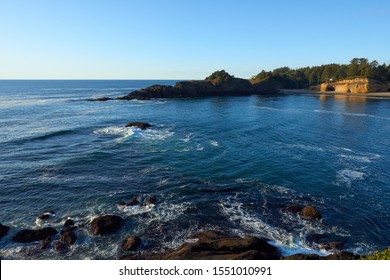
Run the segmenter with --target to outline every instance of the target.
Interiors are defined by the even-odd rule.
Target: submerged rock
[[[124,218],[123,220],[120,216],[114,215],[105,215],[96,218],[92,220],[91,225],[92,234],[95,235],[104,234],[108,234],[113,233],[120,229],[123,226],[124,222]]]
[[[70,245],[74,244],[77,238],[76,234],[72,231],[68,231],[70,232],[64,232],[61,236],[59,240],[65,243]]]
[[[140,245],[141,241],[141,239],[137,236],[130,236],[123,242],[122,247],[122,249],[125,251],[132,251],[136,249]]]
[[[49,236],[44,240],[40,241],[39,246],[38,244],[38,248],[42,250],[46,249],[48,245],[49,245],[52,240],[50,236]]]
[[[318,220],[322,218],[322,217],[318,210],[317,210],[312,206],[308,205],[310,206],[307,206],[299,213],[300,215],[303,219],[307,219]]]
[[[48,211],[44,213],[37,216],[37,220],[45,220],[55,216],[55,212],[51,210],[49,211]]]
[[[27,229],[19,231],[12,239],[13,242],[17,242],[24,243],[37,241],[42,240],[44,240],[57,234],[59,232],[58,231],[51,227],[47,227],[45,228],[33,230]]]
[[[92,99],[90,101],[104,102],[107,101],[112,100],[112,98],[104,97],[100,98]]]
[[[71,218],[69,218],[65,221],[64,226],[64,228],[70,227],[74,227],[75,223],[74,222]]]
[[[300,205],[294,204],[295,205],[290,205],[285,208],[286,211],[289,212],[294,213],[298,213],[302,211],[303,209]]]
[[[132,206],[140,204],[139,200],[139,196],[134,196],[124,205],[128,206]]]
[[[69,245],[59,240],[57,240],[54,244],[54,250],[59,252],[60,253],[64,254],[68,252],[70,248],[69,249]]]
[[[124,127],[134,127],[134,126],[139,128],[143,130],[152,126],[151,124],[142,122],[131,122],[125,125],[127,126]]]
[[[9,226],[6,226],[0,223],[0,239],[7,234],[10,228]]]
[[[154,196],[153,196],[146,198],[143,202],[143,206],[147,206],[152,204],[156,204],[157,202],[157,198]]]

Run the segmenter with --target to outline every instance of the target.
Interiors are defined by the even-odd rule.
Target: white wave
[[[195,148],[199,151],[203,151],[204,149],[204,148],[201,144],[197,144],[197,148]]]
[[[210,145],[217,147],[219,147],[219,145],[218,141],[214,140],[210,140]]]
[[[287,146],[291,148],[297,148],[310,151],[316,151],[323,152],[324,150],[324,148],[310,145],[296,144],[288,144]]]
[[[165,140],[175,135],[175,132],[172,131],[168,129],[147,129],[142,132],[140,136],[145,139],[152,141],[159,140]]]
[[[113,127],[109,127],[98,129],[92,132],[95,134],[117,135],[122,136],[120,137],[121,138],[115,139],[120,142],[125,140],[132,136],[135,132],[137,129],[138,128],[130,127],[120,127],[117,126]]]
[[[361,180],[364,179],[365,173],[359,171],[347,169],[343,169],[343,170],[338,171],[336,176],[337,182],[342,183],[344,183],[350,185],[353,181],[357,180]]]
[[[186,135],[186,137],[185,137],[180,140],[187,143],[188,142],[189,142],[192,136],[192,133],[188,133],[190,134]]]
[[[178,204],[171,203],[167,202],[162,202],[164,203],[153,205],[155,204],[150,204],[146,206],[134,205],[136,206],[119,206],[117,207],[127,215],[134,216],[147,213],[149,214],[147,223],[151,223],[153,221],[165,222],[177,219],[180,216],[188,209],[191,204],[190,202],[186,202]]]
[[[371,161],[369,157],[365,156],[360,156],[348,155],[342,154],[338,156],[346,160],[350,160],[363,163],[370,163]]]

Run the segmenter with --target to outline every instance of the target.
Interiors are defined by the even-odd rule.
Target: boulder
[[[125,251],[134,251],[140,245],[141,241],[141,239],[139,237],[135,236],[130,236],[123,242],[122,247],[122,249]]]
[[[308,205],[310,206],[307,206],[299,213],[300,215],[303,219],[312,220],[318,220],[322,218],[321,214],[312,206]]]
[[[37,241],[42,240],[44,240],[57,234],[58,232],[54,228],[50,227],[45,228],[33,230],[27,229],[19,231],[12,239],[13,242],[17,242],[24,243]]]
[[[150,196],[152,197],[147,197],[143,202],[143,206],[146,206],[152,204],[156,204],[157,202],[157,198],[154,196]]]
[[[69,218],[65,221],[64,225],[65,229],[67,227],[73,227],[75,225],[74,221],[70,218]]]
[[[139,196],[133,196],[126,204],[126,206],[131,206],[138,205],[140,203],[139,200]]]
[[[119,216],[115,215],[105,215],[96,218],[92,220],[91,225],[92,234],[94,235],[107,234],[113,233],[120,229],[123,225],[124,224],[124,220]]]
[[[4,225],[0,223],[0,239],[7,234],[10,228],[10,227]]]
[[[59,251],[57,252],[62,253],[64,254],[68,252],[69,250],[69,246],[65,243],[59,240],[57,240],[54,244],[54,250]]]
[[[48,211],[44,213],[37,216],[37,220],[45,220],[55,216],[55,212],[53,211]]]
[[[124,127],[137,127],[143,130],[152,126],[151,124],[142,122],[131,122],[125,125],[127,126]]]
[[[38,246],[39,249],[42,250],[46,249],[46,247],[50,244],[51,240],[51,237],[50,236],[48,237],[44,240],[40,241],[39,245]]]
[[[285,208],[286,211],[289,212],[294,213],[298,213],[302,211],[303,209],[300,205],[294,204],[295,205],[290,205]]]
[[[76,234],[72,231],[68,232],[66,232],[62,234],[59,240],[65,243],[70,245],[74,244],[77,238]]]

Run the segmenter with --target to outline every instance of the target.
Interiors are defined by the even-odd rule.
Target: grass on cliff
[[[372,255],[361,257],[362,260],[390,260],[390,248],[387,249],[382,251],[380,251],[374,252]]]

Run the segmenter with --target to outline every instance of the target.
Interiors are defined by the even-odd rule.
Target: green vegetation
[[[388,250],[378,251],[371,255],[367,256],[361,257],[362,260],[390,260],[390,249],[386,249]]]
[[[289,67],[284,67],[278,68],[272,71],[262,71],[256,76],[252,77],[251,81],[253,84],[265,81],[270,81],[279,83],[282,88],[291,89],[298,89],[307,88],[332,80],[334,81],[359,77],[365,77],[383,81],[390,81],[390,65],[382,64],[380,65],[376,60],[370,61],[365,58],[355,58],[350,61],[350,64],[332,64],[294,69],[290,69]]]
[[[217,86],[225,82],[227,82],[231,81],[234,77],[235,76],[231,75],[224,70],[219,70],[221,71],[216,71],[206,78],[205,80],[210,81],[211,81],[213,85]]]

